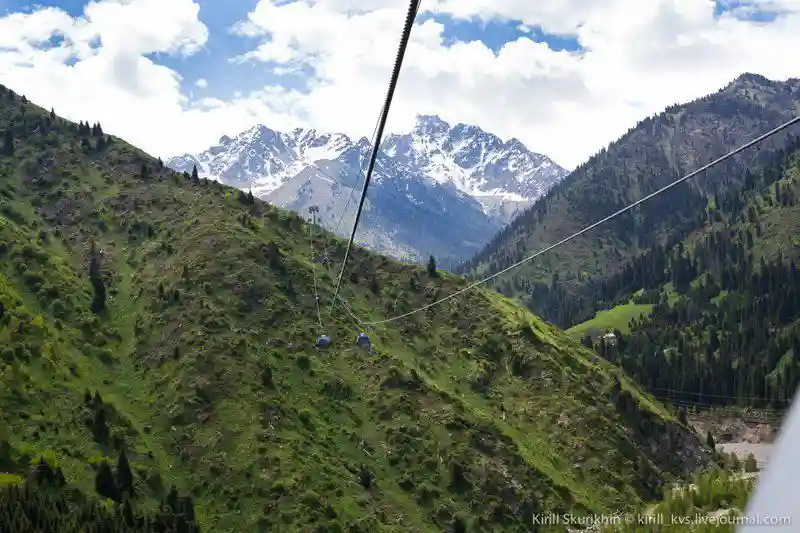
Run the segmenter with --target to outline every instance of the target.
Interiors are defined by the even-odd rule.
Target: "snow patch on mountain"
[[[452,126],[436,116],[419,115],[412,132],[388,135],[380,147],[365,211],[371,213],[359,230],[368,245],[386,253],[425,259],[429,253],[460,260],[487,241],[521,209],[531,204],[568,173],[544,155],[531,152],[517,139],[504,140],[475,126],[460,124]],[[371,150],[370,142],[366,137],[355,141],[342,133],[321,133],[313,129],[298,128],[288,132],[279,132],[258,124],[234,137],[223,136],[216,145],[199,154],[188,154],[170,159],[165,163],[174,170],[190,172],[196,164],[200,176],[253,192],[257,196],[305,215],[309,205],[328,205],[327,212],[336,207],[338,214],[322,218],[323,225],[342,234],[348,233],[350,224],[337,222],[341,219],[352,221]],[[457,220],[466,225],[455,230],[452,223]],[[413,227],[426,235],[408,232]],[[409,217],[428,218],[420,222]]]

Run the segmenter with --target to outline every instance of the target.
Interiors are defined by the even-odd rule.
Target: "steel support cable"
[[[380,116],[378,128],[373,144],[369,165],[367,170],[360,200],[354,221],[353,227],[335,287],[330,310],[335,306],[349,255],[355,236],[373,171],[390,107],[398,81],[400,71],[409,40],[414,21],[418,11],[421,0],[410,0],[409,7],[404,27],[383,109]]]
[[[305,164],[317,170],[317,171],[335,182],[339,180],[315,162],[307,159],[301,156],[301,158]],[[345,216],[347,207],[349,206],[355,187],[352,187],[344,208],[335,228],[332,230],[332,234],[336,234]],[[371,138],[370,139],[370,146],[371,146],[380,121],[380,117],[376,124]],[[363,161],[359,168],[358,175],[360,176],[364,170]],[[326,257],[327,255],[327,243],[326,245]],[[382,115],[382,109],[381,111],[381,117]]]
[[[337,183],[338,179],[332,175],[314,161],[309,160],[302,156],[302,153],[300,156],[302,161],[309,167],[313,168],[317,171]],[[352,197],[355,188],[351,188],[350,193],[336,227],[331,231],[335,235],[343,220]],[[329,258],[327,238],[324,243],[324,253],[323,257]],[[378,123],[377,122],[370,141],[370,147],[378,127]],[[359,169],[358,175],[359,177],[364,169],[362,164]]]
[[[345,301],[341,296],[336,296],[340,303],[346,311],[358,324],[362,329],[366,329],[366,326],[350,308]]]
[[[345,216],[354,192],[355,190],[355,186],[351,188],[349,195],[338,222],[333,232],[335,234],[337,233],[340,226]],[[375,145],[375,138],[383,116],[384,109],[382,108],[378,119],[376,122],[374,130],[372,135],[370,139],[370,146]],[[363,161],[362,161],[359,168],[359,177],[364,170]]]
[[[454,293],[414,310],[383,320],[368,322],[364,322],[365,325],[378,325],[392,322],[407,317],[445,302],[488,282],[497,277],[524,264],[549,251],[560,246],[654,197],[679,184],[703,172],[780,132],[795,124],[800,123],[800,114],[777,127],[720,157],[679,179],[602,219],[558,242],[523,259],[500,271],[470,285]]]
[[[347,209],[352,199],[356,183],[350,190],[346,202],[336,225],[332,232],[335,236],[337,234],[347,212]],[[384,111],[382,109],[375,126],[372,136],[370,138],[370,146],[372,146]],[[359,167],[358,177],[360,177],[364,170],[363,161],[362,161]],[[329,257],[328,252],[328,242],[326,238],[324,249],[325,247],[325,255],[326,259]],[[316,168],[332,178],[332,176],[323,171],[321,167]]]
[[[313,229],[316,222],[315,213],[312,213],[312,221],[309,225],[310,248],[312,263],[312,271],[313,287],[315,302],[317,316],[320,329],[324,330],[324,326],[321,317],[320,304],[317,286],[316,272],[315,251],[313,241]]]

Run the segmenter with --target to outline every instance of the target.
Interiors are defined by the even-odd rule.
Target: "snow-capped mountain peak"
[[[382,148],[386,154],[396,159],[407,171],[421,174],[438,183],[452,183],[460,190],[477,198],[484,199],[484,203],[495,205],[498,198],[519,201],[532,201],[540,196],[555,183],[568,173],[545,156],[530,151],[516,137],[506,141],[473,125],[459,123],[452,127],[437,116],[417,115],[414,129],[409,134],[388,136]]]
[[[400,236],[410,222],[401,222],[405,215],[415,212],[444,217],[440,222],[466,217],[475,227],[461,244],[448,242],[446,256],[463,256],[481,246],[520,209],[530,204],[566,175],[566,171],[543,155],[532,152],[516,137],[505,141],[477,126],[460,123],[453,126],[436,115],[418,115],[412,130],[408,133],[387,135],[381,145],[373,176],[376,193],[369,197],[374,213],[383,212],[383,221],[372,215],[369,232],[373,246],[386,252],[429,253],[435,250],[421,250],[409,241],[422,238],[419,234]],[[179,171],[190,171],[195,164],[201,176],[252,191],[256,195],[302,212],[310,205],[337,204],[353,190],[359,191],[371,151],[371,140],[365,137],[355,140],[342,133],[322,133],[310,128],[296,128],[288,132],[275,131],[264,125],[257,125],[232,137],[224,134],[216,145],[199,154],[188,154],[168,160],[166,164]],[[397,222],[388,236],[379,232],[389,218]],[[426,224],[425,229],[433,231],[433,225]],[[381,201],[389,202],[386,206],[376,205]],[[430,242],[431,236],[424,236],[425,242]],[[330,217],[338,221],[340,215]]]

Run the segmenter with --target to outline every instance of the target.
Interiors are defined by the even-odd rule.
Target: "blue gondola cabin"
[[[364,333],[360,333],[357,339],[356,343],[358,347],[367,351],[371,351],[371,342],[369,337]]]
[[[326,335],[321,335],[317,341],[316,342],[315,346],[320,349],[328,348],[331,344],[331,340],[330,336]]]

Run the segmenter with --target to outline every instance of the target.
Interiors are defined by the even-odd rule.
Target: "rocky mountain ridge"
[[[420,261],[432,253],[445,262],[463,260],[478,251],[501,228],[563,178],[568,172],[547,157],[530,151],[517,139],[504,140],[475,126],[460,124],[452,126],[436,116],[420,115],[412,132],[388,135],[382,142],[358,238],[362,244],[397,257]],[[169,159],[166,165],[178,171],[189,171],[196,165],[200,175],[241,189],[252,190],[254,195],[307,216],[310,205],[320,206],[319,218],[324,226],[342,235],[348,232],[354,216],[371,150],[371,141],[365,137],[355,140],[342,133],[321,133],[315,130],[298,128],[288,132],[279,132],[258,124],[234,137],[223,136],[218,144],[199,154],[189,154]]]

